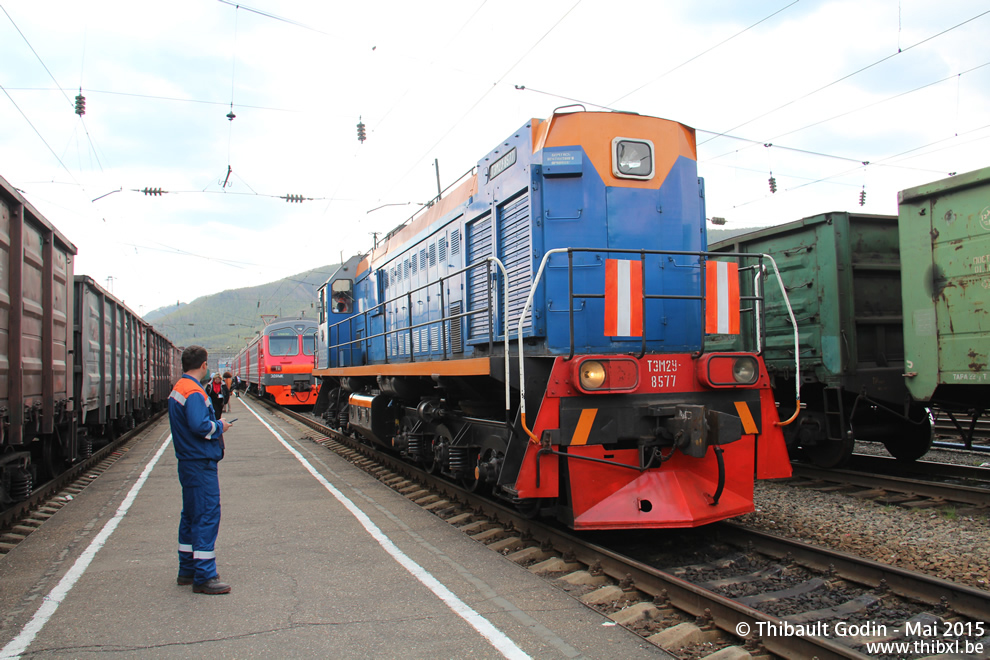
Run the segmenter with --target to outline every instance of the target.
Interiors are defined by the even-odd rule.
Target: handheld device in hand
[[[225,420],[230,424],[232,424],[237,421],[238,418],[234,418],[234,419]]]

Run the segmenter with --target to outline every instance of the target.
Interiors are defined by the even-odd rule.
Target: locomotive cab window
[[[353,285],[352,280],[345,279],[335,281],[331,284],[332,296],[332,311],[335,313],[352,313],[353,297],[352,293]]]
[[[269,351],[270,355],[275,357],[282,356],[294,356],[299,354],[299,336],[296,330],[289,328],[282,329],[274,330],[269,334]]]
[[[302,347],[304,355],[314,355],[316,351],[316,336],[317,330],[315,327],[303,332],[302,337]]]
[[[621,178],[644,180],[652,179],[654,175],[654,147],[652,141],[618,137],[613,139],[612,144],[613,163],[612,168],[614,176]]]

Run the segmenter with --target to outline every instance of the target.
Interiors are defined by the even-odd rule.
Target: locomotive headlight
[[[756,381],[758,372],[758,366],[755,358],[748,356],[744,356],[735,359],[732,368],[732,375],[735,382],[742,384],[751,384]]]
[[[709,354],[701,357],[698,361],[698,373],[699,381],[707,386],[719,388],[724,387],[755,386],[759,382],[760,370],[760,363],[757,356],[745,354]]]
[[[602,363],[595,360],[585,360],[580,367],[579,377],[581,386],[585,389],[590,390],[598,389],[604,384],[606,376],[605,368]]]
[[[638,140],[626,138],[614,138],[613,143],[613,174],[618,177],[645,180],[650,179],[654,176],[653,154],[654,150],[652,142],[645,140]]]

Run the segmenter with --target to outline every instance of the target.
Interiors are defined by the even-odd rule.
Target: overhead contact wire
[[[608,106],[613,106],[620,101],[645,88],[657,82],[668,75],[707,54],[757,26],[791,7],[801,0],[794,0],[794,1],[751,25],[696,55],[669,70],[657,77],[611,102]],[[600,107],[608,107],[606,106],[597,106]]]
[[[805,99],[874,67],[916,47],[941,36],[988,14],[990,9],[940,32],[896,52],[835,80],[829,83],[744,122],[735,126],[708,139],[698,144],[698,147],[710,141],[726,135],[731,132],[774,113],[797,102]]]

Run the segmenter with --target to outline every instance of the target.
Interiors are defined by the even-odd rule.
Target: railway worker
[[[239,375],[234,375],[234,386],[233,391],[237,398],[240,398],[240,391],[242,386],[242,382]]]
[[[175,386],[169,398],[169,417],[182,494],[182,508],[178,532],[179,552],[178,585],[192,584],[194,593],[223,594],[231,592],[231,586],[221,582],[217,573],[215,557],[215,547],[220,521],[220,493],[217,467],[224,454],[223,434],[231,425],[217,416],[212,403],[200,383],[208,372],[208,354],[205,348],[193,345],[184,349],[181,358],[184,373]]]

